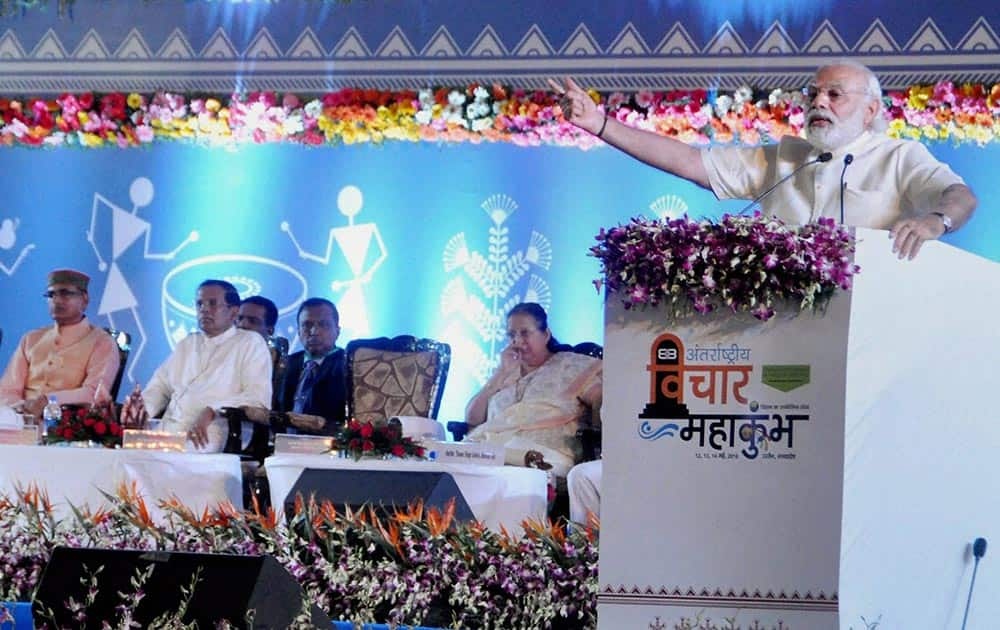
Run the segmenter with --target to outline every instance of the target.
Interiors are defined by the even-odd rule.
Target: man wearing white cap
[[[84,314],[89,302],[88,286],[90,277],[80,271],[59,268],[48,275],[48,287],[43,295],[47,300],[50,314],[55,324],[27,332],[21,339],[0,381],[0,405],[12,406],[17,411],[40,416],[49,396],[55,396],[60,404],[84,404],[94,402],[96,397],[106,399],[116,376],[120,360],[118,348],[109,334],[88,321]]]

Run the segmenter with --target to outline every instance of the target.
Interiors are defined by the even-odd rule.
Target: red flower
[[[94,103],[94,96],[91,92],[87,92],[80,95],[78,99],[78,102],[82,110],[90,110]]]
[[[62,435],[66,440],[72,439],[73,435],[73,433],[72,429],[68,428],[67,428],[62,431]]]
[[[107,432],[107,428],[106,424],[102,421],[97,421],[94,425],[93,429],[96,435],[103,435]]]
[[[362,445],[362,450],[365,452],[372,451],[374,448],[374,444],[373,442],[369,440],[365,440]]]
[[[103,116],[116,120],[124,120],[126,116],[126,97],[120,93],[112,93],[106,95],[101,98],[101,112]]]
[[[95,422],[96,422],[94,418],[88,417],[83,420],[84,427],[85,426],[90,427],[94,426]]]
[[[425,449],[421,447],[417,447],[415,453],[418,457],[423,457],[425,453]]]
[[[371,423],[366,423],[360,427],[360,433],[361,437],[366,439],[370,438],[373,434],[374,429]]]
[[[121,428],[116,422],[111,422],[109,425],[109,429],[112,436],[118,436],[121,432]]]
[[[405,454],[405,449],[401,444],[397,444],[392,446],[391,452],[394,456],[399,457],[403,457]]]
[[[84,418],[86,415],[86,409],[82,408],[78,408],[80,409],[77,409],[76,414],[77,418]]]
[[[356,438],[350,440],[348,445],[349,449],[354,450],[358,449],[362,441]]]
[[[348,425],[348,428],[352,431],[356,431],[360,430],[361,426],[361,424],[355,419],[351,419]]]
[[[71,410],[67,409],[63,409],[62,414],[62,419],[64,420],[68,420],[72,417],[72,413]]]

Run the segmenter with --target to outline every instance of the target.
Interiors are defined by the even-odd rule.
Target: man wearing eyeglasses
[[[141,396],[134,394],[127,404],[137,408],[136,418],[162,417],[162,428],[166,431],[185,434],[194,449],[200,452],[219,452],[225,447],[229,426],[222,414],[222,408],[246,405],[265,408],[271,400],[271,359],[266,343],[260,334],[235,327],[240,301],[239,294],[232,284],[224,280],[207,279],[197,287],[195,302],[199,331],[181,340],[170,357],[157,369]],[[240,444],[245,447],[250,439],[252,426],[243,427]]]
[[[0,403],[23,413],[40,416],[49,396],[55,396],[59,404],[86,404],[107,399],[119,366],[120,358],[116,344],[107,332],[89,322],[84,314],[89,302],[88,275],[74,270],[60,269],[48,274],[48,287],[44,294],[54,324],[28,332],[21,339],[0,381]]]
[[[297,316],[299,338],[305,350],[291,354],[279,401],[281,411],[287,412],[292,432],[332,435],[343,425],[345,419],[346,385],[346,353],[335,345],[340,332],[338,311],[333,303],[323,298],[314,297],[306,300],[301,304]]]
[[[564,86],[550,81],[554,90],[561,95],[564,115],[572,123],[646,163],[713,191],[719,199],[758,199],[765,214],[776,216],[793,225],[807,224],[823,217],[833,218],[848,225],[888,230],[898,258],[915,258],[923,243],[963,226],[976,208],[976,198],[960,177],[916,141],[887,138],[879,80],[867,67],[846,59],[820,68],[805,93],[805,139],[786,135],[778,143],[757,147],[728,146],[699,149],[655,133],[629,127],[602,113],[587,93],[569,79]]]

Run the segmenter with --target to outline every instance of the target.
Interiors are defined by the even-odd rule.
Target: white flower
[[[723,116],[730,111],[733,105],[733,99],[727,95],[721,95],[716,98],[715,103],[715,110],[718,116]]]
[[[422,109],[421,111],[416,112],[415,117],[416,122],[421,125],[428,125],[431,121],[432,114],[430,110],[426,109]]]
[[[458,107],[462,105],[466,102],[466,98],[465,94],[456,90],[454,90],[449,93],[448,98],[449,105],[456,107]]]
[[[297,114],[290,114],[284,122],[283,127],[286,133],[291,135],[304,131],[304,124],[301,116]]]
[[[489,92],[485,88],[481,86],[477,86],[473,93],[474,99],[477,101],[484,101],[489,98]]]
[[[478,132],[490,128],[493,124],[493,119],[488,117],[484,118],[480,118],[473,121],[471,129]]]
[[[418,99],[420,103],[424,107],[429,107],[433,105],[434,101],[433,92],[428,89],[423,89],[418,92]]]
[[[317,118],[321,115],[323,107],[321,101],[317,99],[314,99],[306,104],[304,108],[305,114],[311,118]]]
[[[736,90],[734,94],[734,98],[737,104],[741,104],[748,101],[752,99],[753,93],[751,89],[747,86],[743,86]]]

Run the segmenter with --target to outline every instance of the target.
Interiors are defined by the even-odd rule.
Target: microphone
[[[739,211],[740,215],[744,214],[756,204],[772,192],[777,187],[795,175],[804,168],[817,163],[825,163],[832,159],[832,153],[828,152],[823,152],[815,158],[802,164],[794,169],[792,172],[778,180],[778,181],[752,200],[752,201]]]
[[[840,179],[840,224],[844,225],[844,194],[846,183],[844,180],[847,168],[853,161],[854,157],[852,154],[845,154],[843,161],[843,167]]]
[[[975,584],[976,576],[980,560],[985,556],[987,545],[986,539],[982,537],[977,537],[973,543],[972,549],[974,560],[974,566],[964,614],[961,629],[965,630],[973,592]]]

